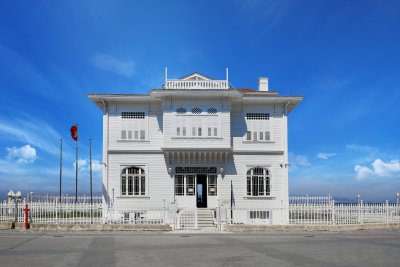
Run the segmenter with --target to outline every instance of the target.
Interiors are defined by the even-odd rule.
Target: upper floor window
[[[218,112],[216,108],[210,108],[206,109],[208,113],[203,112],[201,108],[197,107],[192,108],[192,113],[186,113],[186,108],[181,107],[176,110],[174,121],[174,136],[179,137],[187,137],[191,138],[195,137],[208,138],[214,138],[219,136],[220,134],[219,126],[220,122]]]
[[[247,129],[245,139],[248,141],[267,141],[271,140],[270,131],[270,117],[269,113],[247,113],[246,115],[246,119]]]
[[[145,117],[145,113],[143,112],[122,112],[121,114],[121,118],[124,119],[144,119]]]
[[[175,111],[179,114],[185,114],[186,113],[186,109],[182,107],[179,108]]]
[[[271,190],[270,177],[270,173],[268,169],[266,168],[260,167],[256,167],[254,168],[250,168],[247,172],[247,196],[270,196]]]
[[[197,108],[193,108],[192,111],[193,114],[201,114],[202,112],[202,110],[200,108],[196,107]]]
[[[136,196],[145,195],[146,183],[146,175],[144,169],[139,167],[133,166],[132,167],[128,167],[123,169],[121,173],[121,195],[124,196]]]
[[[206,111],[210,114],[216,114],[217,112],[218,111],[214,108],[210,108]]]
[[[246,119],[249,120],[269,120],[269,113],[247,113],[246,115]]]
[[[146,119],[145,112],[121,112],[120,131],[120,139],[123,140],[146,140],[146,135],[147,121]]]

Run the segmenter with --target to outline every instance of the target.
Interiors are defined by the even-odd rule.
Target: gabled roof
[[[203,80],[214,80],[214,79],[208,76],[202,74],[198,72],[194,72],[192,73],[187,75],[180,78],[179,80],[190,80],[194,78],[199,78]]]

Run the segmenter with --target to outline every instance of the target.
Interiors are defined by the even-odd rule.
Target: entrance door
[[[197,202],[197,207],[200,208],[206,208],[207,206],[207,175],[205,174],[197,174],[196,194]]]

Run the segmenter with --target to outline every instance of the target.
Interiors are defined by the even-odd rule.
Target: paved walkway
[[[264,233],[245,234],[188,232],[170,233],[93,232],[68,233],[28,233],[8,231],[0,231],[0,266],[308,266],[394,266],[398,267],[400,260],[400,229],[389,229],[376,231],[362,231],[335,233]]]

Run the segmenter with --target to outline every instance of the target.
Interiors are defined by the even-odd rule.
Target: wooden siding
[[[161,148],[180,148],[196,150],[198,148],[234,148],[227,162],[219,164],[210,164],[219,168],[224,167],[225,175],[218,174],[218,197],[223,205],[230,207],[231,185],[232,180],[234,196],[234,207],[239,208],[269,208],[274,210],[272,214],[272,224],[285,223],[287,219],[288,191],[288,169],[279,166],[287,162],[287,117],[282,106],[254,104],[232,104],[228,101],[199,99],[174,99],[167,98],[162,102],[133,104],[125,103],[110,103],[108,113],[103,116],[103,161],[107,167],[103,167],[103,191],[107,200],[113,201],[116,208],[158,208],[164,205],[164,199],[166,206],[174,201],[174,180],[168,173],[169,166],[173,169],[180,164],[167,164]],[[189,111],[196,106],[204,110],[212,107],[217,109],[220,120],[220,138],[202,139],[190,138],[184,139],[174,138],[174,113],[178,107],[183,107]],[[146,140],[142,141],[120,141],[120,114],[124,111],[134,111],[145,112],[147,121]],[[120,173],[123,167],[136,165],[145,166],[147,174],[146,196],[132,197],[121,195],[121,182]],[[249,166],[261,166],[268,167],[271,172],[271,197],[246,197],[246,173]],[[247,112],[270,113],[270,120],[271,142],[247,142],[244,137],[247,130],[245,116]],[[191,164],[198,166],[211,166],[206,164]]]

